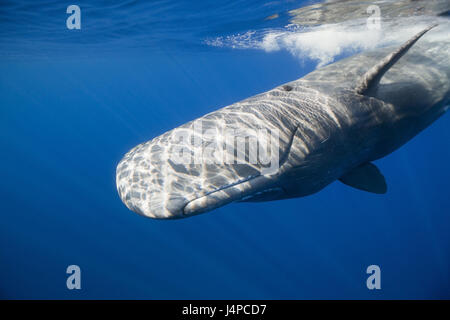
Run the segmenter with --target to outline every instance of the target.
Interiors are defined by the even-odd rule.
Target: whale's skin
[[[355,55],[312,72],[304,77],[213,112],[165,133],[130,150],[118,164],[116,174],[117,189],[122,200],[129,209],[146,217],[162,219],[182,218],[209,211],[234,201],[267,201],[306,196],[315,193],[357,167],[385,156],[397,149],[429,125],[447,110],[450,98],[450,38],[434,41],[428,40],[439,27],[425,35],[383,76],[376,91],[370,96],[362,95],[354,92],[358,81],[364,73],[397,47],[383,48]],[[199,164],[176,165],[169,160],[177,146],[175,137],[181,132],[192,134],[194,126],[201,121],[203,130],[214,129],[218,133],[212,141],[202,141],[201,146],[211,143],[222,143],[221,136],[225,129],[234,128],[243,132],[264,128],[279,131],[279,169],[276,173],[263,174],[261,164],[209,164],[204,161]]]

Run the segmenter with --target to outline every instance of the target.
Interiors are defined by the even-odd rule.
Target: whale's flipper
[[[415,44],[424,34],[436,26],[438,25],[435,24],[428,27],[422,31],[417,34],[401,46],[396,50],[388,55],[381,61],[370,69],[363,75],[355,89],[358,94],[365,95],[369,95],[375,90],[384,74]]]
[[[387,192],[387,186],[384,177],[378,168],[373,164],[369,162],[362,165],[354,169],[343,176],[339,180],[345,184],[354,188],[378,194],[383,194]]]

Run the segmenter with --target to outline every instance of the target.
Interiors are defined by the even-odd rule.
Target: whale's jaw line
[[[191,199],[171,199],[171,209],[169,214],[164,210],[155,210],[150,205],[148,207],[137,205],[131,201],[124,198],[120,192],[122,200],[129,209],[145,217],[156,219],[181,219],[208,212],[233,202],[239,201],[250,196],[256,192],[263,190],[271,185],[272,179],[263,175],[256,175],[216,189],[205,194]]]
[[[245,180],[213,191],[203,196],[193,199],[186,204],[183,209],[183,213],[186,217],[203,213],[216,209],[230,203],[241,200],[245,197],[254,193],[266,187],[270,184],[270,178],[260,175],[257,176],[251,177]]]

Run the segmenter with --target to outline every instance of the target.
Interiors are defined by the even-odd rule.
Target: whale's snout
[[[183,217],[183,208],[188,202],[186,195],[190,194],[193,190],[175,181],[167,185],[163,176],[163,172],[167,170],[162,163],[158,164],[151,161],[152,158],[151,151],[145,144],[137,147],[127,153],[117,166],[116,175],[116,182],[119,195],[124,204],[131,210],[141,215],[152,218],[159,219],[171,219]],[[145,157],[146,154],[150,155],[150,159]]]
[[[150,141],[139,145],[128,152],[117,166],[116,175],[117,190],[121,199],[129,209],[144,216],[159,219],[170,219],[181,218],[206,212],[258,192],[269,186],[273,182],[272,178],[279,168],[279,141],[272,136],[262,134],[250,129],[236,131],[230,136],[224,133],[225,129],[215,122],[198,120],[168,132]],[[288,146],[289,138],[286,134],[283,141],[283,147]],[[205,129],[194,130],[200,121]],[[207,135],[207,129],[215,131]]]
[[[117,166],[116,177],[117,188],[120,198],[129,209],[143,216],[158,219],[173,219],[182,218],[206,212],[242,198],[262,188],[270,183],[270,179],[264,176],[255,168],[248,164],[175,164],[171,159],[166,157],[172,153],[166,150],[171,146],[155,147],[156,141],[150,143],[142,144],[128,152]]]

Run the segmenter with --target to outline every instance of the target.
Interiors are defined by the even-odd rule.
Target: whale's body
[[[117,167],[117,186],[120,197],[128,208],[142,215],[153,218],[181,218],[208,211],[234,201],[267,201],[306,196],[316,192],[338,179],[348,185],[374,193],[386,193],[386,186],[383,176],[371,162],[387,155],[401,146],[429,125],[446,111],[450,97],[450,39],[436,42],[426,40],[436,30],[432,30],[419,40],[423,34],[417,36],[411,44],[387,64],[379,64],[389,53],[396,52],[397,48],[383,48],[353,56],[317,70],[302,78],[208,114],[138,146],[127,153]],[[208,130],[215,132],[212,139],[201,140],[199,144],[188,146],[192,154],[208,145],[214,144],[226,147],[223,137],[227,129],[232,129],[245,135],[263,129],[278,133],[277,155],[278,159],[278,171],[265,173],[263,164],[248,161],[248,147],[244,163],[213,163],[211,154],[204,155],[200,162],[180,163],[173,161],[172,156],[180,150],[179,134],[189,135],[189,142],[199,138]],[[254,135],[258,143],[265,143],[261,137]],[[367,71],[378,65],[377,69],[371,73]],[[201,123],[201,132],[195,129]]]

